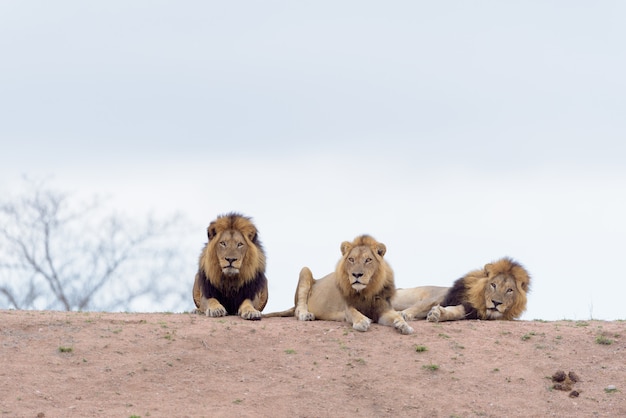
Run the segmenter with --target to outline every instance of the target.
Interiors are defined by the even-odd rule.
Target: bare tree
[[[96,198],[89,204],[77,203],[67,194],[52,190],[43,182],[27,181],[27,193],[13,201],[0,204],[0,307],[20,309],[97,310],[178,310],[187,306],[189,288],[180,285],[179,275],[184,263],[180,243],[183,220],[179,214],[160,221],[149,215],[139,223],[117,214],[107,214],[102,202]]]

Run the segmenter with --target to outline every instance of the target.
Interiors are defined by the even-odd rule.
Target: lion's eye
[[[493,289],[495,290],[497,286],[496,285],[495,283],[492,283],[490,284],[492,288]]]
[[[511,288],[509,288],[508,290],[507,288],[507,293],[512,293],[515,291]]]
[[[353,257],[349,257],[348,260],[350,263],[354,263],[354,258]]]
[[[366,258],[365,263],[369,263],[373,260],[371,258]]]
[[[220,246],[225,247],[226,247],[226,243],[224,241],[220,241],[219,244]]]
[[[244,246],[244,244],[240,242],[238,242],[237,245],[238,248],[240,248]]]

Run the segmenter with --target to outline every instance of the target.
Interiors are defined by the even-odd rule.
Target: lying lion
[[[383,257],[386,252],[386,246],[367,235],[357,237],[353,242],[343,242],[340,247],[342,256],[334,272],[318,280],[314,279],[310,269],[305,267],[301,270],[295,297],[295,306],[286,311],[264,314],[263,317],[278,317],[293,316],[302,321],[320,320],[345,321],[352,323],[353,328],[359,331],[367,331],[372,321],[388,326],[393,326],[403,334],[410,334],[414,331],[399,313],[393,309],[390,302],[396,291],[392,269]]]
[[[433,322],[467,319],[481,319],[485,320],[496,319],[510,320],[519,318],[526,308],[527,300],[527,294],[530,284],[530,277],[525,268],[515,261],[506,257],[491,263],[486,264],[483,269],[473,270],[453,283],[452,287],[425,286],[407,289],[398,289],[392,300],[393,307],[400,312],[406,320],[423,319]]]

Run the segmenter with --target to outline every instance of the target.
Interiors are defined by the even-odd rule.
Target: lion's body
[[[530,283],[530,277],[527,271],[518,263],[509,258],[503,258],[495,262],[487,264],[483,269],[472,271],[456,281],[448,291],[440,304],[432,307],[427,316],[428,321],[434,322],[467,319],[481,319],[486,320],[493,319],[512,320],[520,317],[525,310]]]
[[[295,306],[286,311],[268,314],[263,316],[295,316],[300,320],[314,320],[314,319],[351,322],[355,330],[366,331],[372,321],[394,327],[404,334],[412,333],[413,329],[409,326],[399,313],[392,309],[391,300],[396,291],[392,269],[383,257],[386,251],[386,247],[369,236],[365,235],[356,238],[353,242],[343,242],[341,246],[342,257],[338,263],[336,271],[316,281],[309,268],[305,267],[301,270],[295,297]]]
[[[313,315],[314,319],[336,321],[343,321],[345,317],[346,302],[337,288],[335,274],[334,272],[323,277],[317,280],[313,279],[312,274],[308,268],[303,268],[300,274],[300,278],[299,285],[305,285],[309,290],[306,299],[306,311]]]
[[[207,230],[208,242],[203,249],[199,261],[198,273],[196,274],[193,289],[193,298],[198,311],[212,317],[236,314],[246,319],[261,319],[261,312],[267,303],[268,293],[267,280],[265,276],[265,255],[255,227],[250,219],[236,213],[231,213],[219,217],[210,224]]]
[[[395,296],[391,300],[393,308],[401,313],[405,320],[411,320],[426,319],[427,315],[430,311],[432,307],[442,303],[450,287],[430,286],[421,286],[417,287],[401,289],[397,289]]]

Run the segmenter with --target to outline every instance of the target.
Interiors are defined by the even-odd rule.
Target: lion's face
[[[509,308],[515,304],[519,296],[515,278],[509,275],[504,274],[500,274],[488,280],[487,286],[485,286],[484,293],[487,319],[501,319],[509,309]]]
[[[226,285],[231,287],[242,284],[256,278],[259,273],[265,273],[265,255],[257,234],[257,230],[250,219],[236,213],[232,213],[219,217],[211,223],[207,229],[208,242],[203,249],[199,262],[199,270],[202,270],[212,285],[221,288]],[[232,279],[222,283],[222,277]]]
[[[223,274],[227,276],[235,276],[239,274],[243,262],[248,248],[248,245],[241,232],[234,230],[227,230],[222,233],[217,242],[216,249],[217,256]]]
[[[346,290],[351,288],[357,292],[360,292],[368,286],[372,280],[381,269],[381,262],[386,250],[385,245],[376,241],[372,238],[368,236],[363,236],[351,243],[347,241],[343,242],[340,248],[343,256],[342,260],[339,264],[343,271],[340,275],[344,280],[348,280],[350,287],[343,285]]]
[[[346,257],[345,268],[351,287],[358,292],[366,288],[372,278],[377,271],[379,266],[377,260],[369,247],[359,246],[350,250]]]

